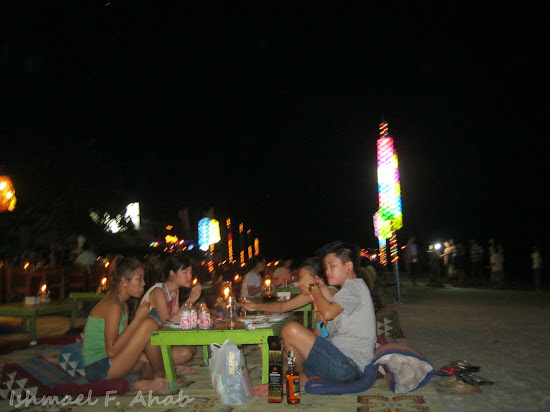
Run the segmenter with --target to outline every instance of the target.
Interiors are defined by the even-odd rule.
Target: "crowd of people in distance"
[[[504,288],[505,271],[504,246],[500,243],[496,242],[494,238],[489,238],[486,248],[476,239],[472,239],[468,242],[449,240],[444,241],[442,249],[439,245],[430,244],[426,252],[429,275],[429,286],[440,287],[445,283],[460,287],[476,287],[500,289]],[[419,268],[421,252],[418,248],[415,236],[411,236],[404,248],[404,255],[405,271],[413,285],[416,285]],[[542,269],[542,259],[538,245],[532,245],[530,257],[534,287],[535,291],[541,291]]]

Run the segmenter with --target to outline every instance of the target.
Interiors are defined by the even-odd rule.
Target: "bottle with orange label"
[[[296,404],[300,403],[300,384],[299,373],[297,372],[295,364],[296,360],[294,353],[294,351],[290,350],[288,356],[288,368],[286,373],[287,395],[287,403],[292,404]]]

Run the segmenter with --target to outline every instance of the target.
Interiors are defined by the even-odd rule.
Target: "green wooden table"
[[[206,363],[209,358],[209,345],[212,343],[223,344],[227,339],[231,339],[236,345],[249,344],[261,344],[262,350],[262,382],[267,384],[269,373],[269,355],[268,336],[279,336],[284,325],[290,320],[294,320],[294,316],[290,316],[279,322],[275,323],[269,328],[246,329],[243,322],[238,322],[236,329],[226,329],[226,322],[215,322],[213,327],[208,330],[195,329],[189,330],[166,328],[153,332],[151,338],[151,344],[160,346],[162,354],[166,376],[171,388],[176,386],[177,377],[171,347],[178,345],[198,345],[203,346],[203,357]]]
[[[34,305],[27,305],[22,302],[18,303],[4,304],[0,305],[0,316],[22,317],[23,321],[22,325],[30,334],[31,342],[35,342],[37,338],[36,325],[36,321],[37,317],[42,316],[61,314],[67,313],[71,315],[70,328],[74,327],[74,320],[73,315],[75,306],[74,302],[56,302],[42,303]]]
[[[79,312],[81,309],[81,305],[82,301],[99,301],[103,299],[107,295],[106,293],[84,292],[71,292],[69,295],[69,299],[73,302],[74,306],[73,311],[71,315],[71,321],[74,323],[75,322]]]

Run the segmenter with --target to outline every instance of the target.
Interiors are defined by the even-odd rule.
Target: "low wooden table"
[[[69,300],[73,301],[74,306],[73,311],[71,315],[71,320],[74,324],[80,310],[80,303],[83,301],[99,301],[103,299],[108,293],[84,292],[71,292],[69,295]]]
[[[167,379],[169,381],[170,387],[174,387],[177,377],[171,347],[177,345],[198,345],[203,346],[203,358],[207,363],[209,356],[209,345],[212,343],[223,344],[227,339],[231,339],[236,345],[249,344],[261,344],[262,348],[262,382],[267,384],[269,373],[269,353],[268,336],[279,336],[284,325],[290,320],[294,320],[294,316],[289,316],[282,321],[275,323],[269,328],[246,329],[244,323],[238,321],[236,329],[226,329],[226,323],[217,321],[211,329],[207,330],[196,329],[188,330],[166,328],[153,332],[151,338],[152,345],[160,345]]]
[[[73,316],[75,305],[73,302],[56,302],[42,303],[34,305],[27,305],[22,302],[18,303],[4,304],[0,305],[0,316],[4,316],[23,317],[23,325],[30,334],[31,342],[35,342],[37,338],[36,327],[36,321],[37,317],[42,316],[61,314],[67,313],[71,315],[70,328],[74,327],[75,320]]]

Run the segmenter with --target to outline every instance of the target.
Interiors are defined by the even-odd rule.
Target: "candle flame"
[[[108,262],[107,260],[104,264],[104,267],[107,268],[110,264],[109,260]]]
[[[230,291],[229,287],[226,287],[223,291],[225,298],[228,298]]]
[[[270,286],[271,282],[271,280],[270,279],[266,279],[265,281],[265,285],[268,287]]]
[[[103,286],[105,285],[107,281],[107,277],[103,277],[101,280],[101,285]]]
[[[23,267],[25,269],[27,269],[28,268],[30,263],[28,262],[26,262]]]
[[[196,285],[198,282],[198,278],[194,278],[192,282],[193,285]]]
[[[236,274],[234,278],[235,281],[238,281],[240,279],[240,275],[238,274]]]
[[[45,284],[43,284],[40,289],[41,293],[45,293],[46,289],[47,289],[47,285]]]

